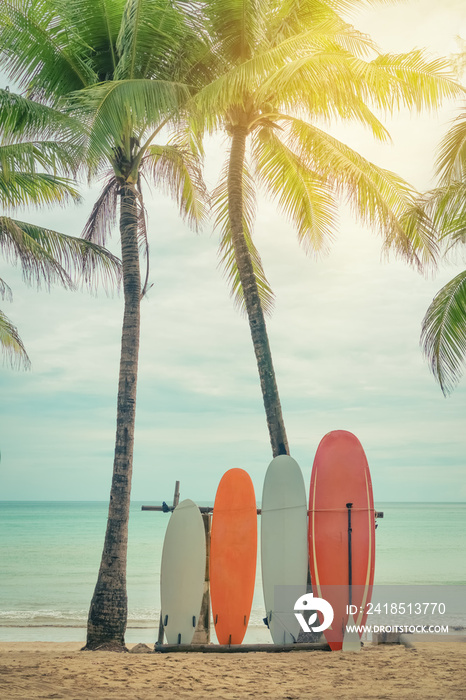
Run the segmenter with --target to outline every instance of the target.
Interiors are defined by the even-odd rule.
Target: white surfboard
[[[301,628],[294,612],[294,605],[297,599],[306,592],[308,569],[307,525],[307,504],[305,487],[301,469],[295,460],[286,454],[273,458],[265,476],[262,499],[261,528],[261,551],[263,590],[268,625],[275,644],[291,644],[296,642]]]
[[[199,618],[203,595],[205,574],[206,558],[205,532],[201,514],[197,506],[192,500],[186,499],[177,506],[170,517],[165,536],[161,564],[161,600],[162,618],[167,644],[190,644]]]

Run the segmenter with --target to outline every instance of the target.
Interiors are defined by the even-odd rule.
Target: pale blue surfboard
[[[300,625],[294,613],[294,604],[299,597],[306,593],[308,569],[307,522],[307,503],[305,487],[301,469],[295,460],[287,455],[280,455],[271,461],[265,477],[262,497],[261,526],[261,553],[263,592],[268,625],[272,636],[273,642],[277,644],[291,644],[296,642],[300,631]]]
[[[161,609],[165,635],[168,644],[191,644],[199,617],[204,589],[206,558],[205,532],[201,514],[197,506],[192,500],[186,499],[177,506],[170,517],[165,536],[161,564]]]

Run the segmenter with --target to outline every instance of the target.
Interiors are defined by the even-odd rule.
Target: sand
[[[422,643],[413,650],[397,645],[367,646],[358,654],[316,651],[269,654],[265,653],[251,653],[238,655],[216,654],[120,654],[108,652],[81,652],[79,643],[22,643],[0,643],[0,696],[1,700],[45,698],[83,700],[142,700],[160,698],[222,699],[265,698],[293,700],[313,699],[318,700],[415,698],[421,700],[466,698],[466,643]]]

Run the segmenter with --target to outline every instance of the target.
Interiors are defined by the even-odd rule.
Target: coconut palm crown
[[[264,189],[291,221],[306,252],[323,252],[333,240],[339,201],[345,197],[359,219],[375,228],[382,236],[385,246],[420,267],[433,258],[437,251],[432,237],[406,226],[402,214],[413,201],[415,192],[401,177],[374,164],[330,134],[327,128],[332,122],[358,122],[378,141],[390,138],[375,111],[393,112],[401,106],[418,110],[434,108],[459,90],[442,59],[427,59],[420,50],[400,55],[382,55],[367,36],[357,31],[337,14],[358,2],[309,0],[212,0],[203,7],[217,67],[217,77],[196,94],[193,115],[199,129],[210,132],[224,128],[230,138],[228,160],[212,201],[221,233],[220,256],[238,303],[246,309],[256,356],[273,455],[289,452],[264,316],[273,306],[273,296],[252,238],[257,187]]]

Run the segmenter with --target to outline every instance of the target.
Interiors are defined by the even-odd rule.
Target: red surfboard
[[[364,625],[367,617],[367,606],[371,599],[375,560],[375,515],[371,479],[367,459],[361,444],[355,435],[347,431],[337,430],[329,433],[322,438],[316,453],[311,478],[309,508],[309,553],[313,594],[328,601],[333,606],[334,616],[332,624],[324,633],[332,650],[341,650],[348,616],[348,608],[350,596],[355,625]],[[348,534],[349,524],[347,504],[351,504],[351,525],[350,548]],[[350,574],[352,583],[350,592],[349,580]]]
[[[251,479],[245,470],[235,468],[226,472],[219,483],[214,505],[211,532],[210,567],[210,588],[213,618],[217,637],[219,644],[240,644],[245,635],[252,605],[255,581],[257,546],[257,513],[254,489]]]

